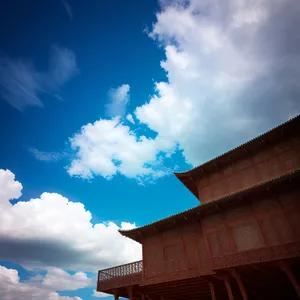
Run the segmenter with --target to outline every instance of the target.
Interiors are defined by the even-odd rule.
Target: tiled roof
[[[272,179],[270,180],[242,190],[236,191],[236,192],[217,199],[213,201],[199,205],[195,207],[182,212],[143,226],[129,230],[118,230],[121,234],[132,239],[136,241],[141,242],[142,238],[152,233],[152,234],[160,230],[165,230],[172,227],[175,224],[186,222],[190,219],[198,218],[208,213],[218,212],[221,207],[227,206],[231,204],[236,204],[236,200],[239,199],[239,200],[244,199],[251,194],[260,193],[264,190],[275,189],[287,183],[287,182],[294,183],[299,187],[300,179],[300,168],[294,171]]]
[[[290,133],[298,131],[299,133],[300,123],[300,115],[297,116],[289,120],[284,123],[279,125],[241,145],[211,160],[201,165],[189,170],[182,172],[175,172],[174,175],[195,195],[198,199],[198,192],[196,183],[195,176],[199,177],[202,171],[204,175],[213,171],[216,170],[216,166],[225,166],[231,164],[235,160],[240,159],[247,156],[249,152],[262,147],[262,144],[268,144],[278,140],[280,137],[284,138]]]

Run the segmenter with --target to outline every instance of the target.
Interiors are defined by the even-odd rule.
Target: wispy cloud
[[[49,69],[49,81],[56,87],[61,85],[65,83],[72,77],[78,73],[78,70],[76,61],[76,57],[73,51],[68,49],[57,46],[52,46],[52,54],[50,58]]]
[[[6,56],[0,57],[0,96],[14,107],[20,110],[24,109],[27,106],[37,106],[42,107],[43,103],[41,99],[41,95],[47,93],[54,93],[57,95],[59,88],[78,72],[75,54],[70,50],[66,48],[62,48],[57,46],[52,46],[48,70],[44,72],[37,70],[31,61],[18,58],[13,58]]]
[[[64,153],[54,152],[41,151],[35,148],[29,148],[29,152],[33,153],[32,154],[37,160],[47,162],[57,162],[67,156],[67,153],[63,152]]]
[[[66,0],[62,0],[62,4],[64,7],[67,13],[71,20],[73,19],[73,14],[72,7],[70,5]]]
[[[44,92],[44,91],[40,83],[41,79],[41,74],[38,73],[30,62],[19,60],[14,60],[8,57],[3,57],[5,58],[0,58],[0,90],[2,98],[4,99],[17,109],[21,109],[28,105],[37,106],[43,106],[42,102],[38,96],[38,94]]]

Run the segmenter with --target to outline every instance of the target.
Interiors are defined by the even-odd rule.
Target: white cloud
[[[111,117],[122,116],[125,114],[127,105],[129,104],[130,98],[129,91],[130,93],[130,87],[128,84],[124,84],[119,87],[110,89],[108,94],[109,96],[109,102],[106,106],[106,114]]]
[[[92,214],[86,210],[83,204],[79,202],[73,202],[59,194],[51,193],[44,193],[38,198],[24,202],[20,201],[13,205],[8,201],[13,198],[17,198],[21,195],[22,185],[14,179],[14,174],[8,170],[0,170],[0,257],[4,260],[9,260],[20,264],[26,268],[40,268],[48,270],[48,281],[57,270],[49,267],[54,267],[76,271],[89,271],[93,272],[108,267],[141,259],[141,245],[118,234],[118,228],[128,228],[135,225],[124,222],[119,226],[113,222],[91,224]],[[65,281],[77,279],[79,285],[87,280],[81,272],[71,278],[66,275]]]
[[[79,288],[84,288],[92,285],[92,280],[83,272],[77,272],[73,275],[72,275],[65,271],[59,268],[53,267],[49,267],[48,266],[46,275],[42,278],[41,285],[42,286],[56,290],[63,291],[63,290],[67,291],[81,289]]]
[[[27,106],[43,106],[40,96],[45,93],[54,93],[55,97],[57,97],[57,92],[60,86],[66,83],[72,77],[77,74],[78,70],[76,64],[76,59],[74,53],[68,49],[55,46],[52,46],[49,67],[48,71],[44,72],[37,70],[34,66],[32,62],[21,59],[13,58],[6,56],[0,57],[0,96],[14,107],[20,110],[24,109]]]
[[[97,175],[109,178],[119,173],[131,178],[136,177],[140,180],[156,175],[159,169],[154,167],[157,162],[160,168],[165,164],[165,158],[180,149],[186,161],[194,166],[213,158],[300,112],[300,56],[299,52],[300,42],[298,30],[300,23],[300,3],[295,0],[258,0],[254,1],[240,0],[210,0],[172,1],[164,0],[149,37],[161,44],[165,52],[165,60],[161,62],[161,67],[166,71],[168,81],[155,83],[155,93],[147,103],[136,108],[134,114],[136,122],[127,126],[117,120],[100,120],[82,127],[81,131],[70,140],[77,155],[69,169],[69,174],[87,178]],[[142,124],[148,131],[141,138],[139,129]],[[159,177],[170,172],[162,172]]]
[[[77,151],[77,158],[73,160],[68,169],[70,176],[79,176],[85,178],[91,178],[95,175],[100,175],[106,178],[110,178],[118,173],[122,174],[130,178],[136,177],[141,178],[152,176],[163,176],[166,171],[157,159],[157,154],[161,151],[166,151],[170,148],[170,144],[162,138],[151,139],[144,136],[139,137],[127,126],[122,123],[119,118],[108,119],[100,119],[92,124],[88,124],[82,127],[80,132],[70,139],[72,148]]]
[[[19,279],[18,271],[14,269],[8,269],[0,265],[0,296],[1,300],[42,300],[40,299],[49,300],[83,300],[79,297],[73,297],[61,296],[56,292],[50,289],[42,288],[44,287],[39,287],[26,283],[20,282],[20,277]]]
[[[106,294],[102,292],[98,292],[95,290],[94,289],[93,294],[92,296],[98,298],[102,298],[110,296],[111,295]]]
[[[10,206],[9,205],[11,204],[6,200],[17,199],[21,196],[22,184],[15,180],[15,176],[10,170],[6,170],[0,169],[0,207]]]

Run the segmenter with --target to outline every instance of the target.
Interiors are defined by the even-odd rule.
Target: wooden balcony
[[[112,289],[113,289],[137,285],[141,282],[143,265],[142,261],[134,262],[106,269],[98,271],[97,291],[111,293]]]

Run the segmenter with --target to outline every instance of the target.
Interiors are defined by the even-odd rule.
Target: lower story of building
[[[137,273],[132,275],[124,276],[119,276],[120,283],[111,288],[107,289],[105,281],[99,280],[97,290],[112,294],[116,300],[122,297],[132,300],[208,300],[210,299],[215,300],[234,300],[287,299],[300,299],[300,258],[294,258],[262,263],[258,263],[218,270],[207,276],[197,276],[152,284],[143,285],[142,277],[142,273]]]

